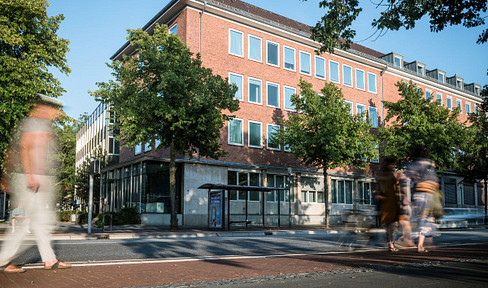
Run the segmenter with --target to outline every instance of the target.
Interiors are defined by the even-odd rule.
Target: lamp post
[[[94,176],[99,173],[99,160],[97,160],[94,156],[90,156],[90,165],[89,186],[89,191],[88,212],[88,234],[91,234],[92,226],[93,203]]]

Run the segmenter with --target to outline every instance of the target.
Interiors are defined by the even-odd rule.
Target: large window
[[[361,115],[363,115],[364,119],[366,119],[366,106],[362,104],[358,104],[360,103],[356,104],[356,114]]]
[[[279,44],[273,42],[267,41],[267,64],[268,64],[279,67]]]
[[[249,137],[248,141],[249,147],[260,148],[262,148],[262,124],[258,122],[253,121],[249,121],[248,132],[249,130]]]
[[[229,31],[229,54],[235,55],[238,56],[243,57],[243,52],[244,48],[243,45],[243,33],[239,31],[231,29]]]
[[[254,60],[260,62],[262,62],[262,42],[261,38],[249,35],[248,38],[248,43],[249,47],[248,56],[250,60]]]
[[[352,204],[352,192],[353,182],[352,180],[348,180],[332,179],[331,181],[332,199],[332,203],[345,204]]]
[[[134,151],[135,151],[135,155],[141,154],[142,150],[142,143],[140,143],[136,145]]]
[[[270,150],[280,150],[281,148],[279,143],[280,142],[275,139],[273,139],[274,135],[276,135],[279,130],[280,130],[280,126],[278,125],[267,124],[267,148]]]
[[[377,93],[376,79],[376,75],[371,73],[368,73],[368,91],[372,93]]]
[[[352,69],[351,67],[347,65],[343,65],[343,83],[344,85],[352,87]]]
[[[432,92],[428,90],[425,90],[425,96],[426,100],[430,101],[432,97]]]
[[[459,108],[460,112],[461,113],[462,113],[462,109],[463,111],[462,106],[462,101],[458,99],[457,101],[456,99],[456,107]]]
[[[375,199],[373,193],[376,189],[376,183],[372,182],[358,181],[358,185],[359,201],[360,204],[369,204],[367,205],[375,204]]]
[[[353,103],[349,101],[346,101],[344,102],[347,107],[348,107],[349,111],[350,114],[353,115]]]
[[[268,82],[267,85],[267,106],[278,108],[280,107],[280,102],[279,91],[280,89],[279,84]]]
[[[300,73],[306,74],[307,75],[311,75],[311,55],[308,53],[301,51],[299,52],[300,58]]]
[[[229,138],[228,143],[232,145],[243,145],[243,120],[241,119],[235,118],[231,120],[229,120]]]
[[[260,186],[260,173],[248,172],[232,171],[228,171],[228,185],[252,186]],[[237,200],[246,201],[246,191],[229,190],[229,200]],[[248,194],[248,200],[253,201],[259,201],[259,191],[249,191]]]
[[[169,33],[175,35],[177,35],[177,24],[173,25],[169,30]]]
[[[440,105],[444,104],[443,103],[443,101],[442,94],[441,94],[437,92],[436,95],[436,102]]]
[[[302,190],[301,195],[302,199],[302,203],[324,203],[323,191],[308,191]]]
[[[469,115],[471,112],[471,107],[470,103],[466,102],[465,103],[465,111],[466,115]]]
[[[361,90],[365,90],[365,82],[364,75],[365,77],[364,71],[359,69],[355,69],[356,75],[356,88]]]
[[[238,89],[235,94],[235,98],[238,99],[242,101],[243,99],[243,76],[241,75],[235,74],[233,73],[229,73],[229,82],[236,85]]]
[[[326,77],[325,70],[326,72],[325,63],[325,59],[321,57],[316,55],[315,58],[315,75],[316,77],[321,79],[325,79]]]
[[[339,72],[339,63],[338,63],[334,61],[329,61],[329,80],[336,83],[340,83]]]
[[[249,94],[248,101],[251,103],[260,104],[262,103],[261,92],[261,80],[253,78],[249,78]]]
[[[375,107],[369,107],[369,118],[370,122],[374,129],[378,127],[378,117],[377,108]]]
[[[284,175],[267,174],[267,187],[282,188],[288,188],[289,186],[289,177]],[[282,202],[289,201],[289,191],[285,190],[273,190],[275,191],[267,192],[266,195],[267,195],[266,200],[269,202],[278,202],[278,194],[279,196],[279,200]]]
[[[448,109],[452,109],[452,97],[447,96],[446,99],[446,106]]]
[[[284,90],[284,105],[285,109],[295,111],[295,107],[292,102],[291,100],[291,96],[297,93],[295,88],[287,87],[285,85]]]
[[[295,49],[288,47],[284,46],[284,68],[290,70],[295,71]]]

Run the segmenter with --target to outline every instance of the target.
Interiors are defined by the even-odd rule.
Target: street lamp
[[[89,189],[89,193],[88,214],[88,234],[91,234],[92,226],[93,201],[93,196],[94,176],[95,174],[99,174],[100,170],[100,162],[93,156],[94,155],[90,156],[90,162]]]

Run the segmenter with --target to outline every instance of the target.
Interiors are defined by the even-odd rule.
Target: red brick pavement
[[[180,262],[152,263],[121,265],[81,267],[73,267],[73,269],[48,271],[40,269],[28,269],[26,273],[20,274],[12,274],[0,273],[0,287],[119,287],[136,286],[191,282],[264,276],[323,271],[329,271],[365,267],[364,268],[400,264],[421,263],[431,261],[447,261],[457,259],[488,258],[488,243],[474,246],[439,247],[426,254],[418,254],[413,249],[392,253],[380,251],[301,256],[242,259],[233,259]]]

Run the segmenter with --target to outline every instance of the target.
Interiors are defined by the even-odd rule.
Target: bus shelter
[[[266,200],[265,193],[275,191],[282,191],[289,190],[289,188],[277,188],[257,186],[226,185],[224,184],[212,184],[208,183],[200,186],[199,189],[208,189],[208,225],[209,229],[213,229],[230,230],[232,223],[244,223],[246,230],[251,222],[249,219],[249,192],[255,191],[261,194],[260,201],[259,199],[262,211],[262,225],[264,229],[266,226],[265,222],[266,214]],[[245,202],[245,221],[233,220],[230,202],[229,191],[238,191],[246,193]],[[278,195],[277,208],[277,215],[278,219],[277,224],[279,230],[281,227],[281,207],[282,201]],[[291,195],[288,196],[288,223],[291,228]]]

